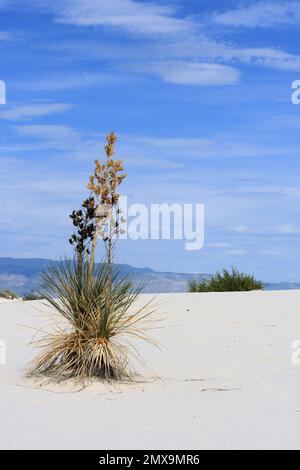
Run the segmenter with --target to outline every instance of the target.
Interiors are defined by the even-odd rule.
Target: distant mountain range
[[[40,274],[54,261],[45,259],[26,259],[0,258],[0,289],[10,289],[22,296],[28,293],[35,292],[39,289],[40,279]],[[211,275],[207,274],[193,274],[165,272],[157,272],[149,268],[136,268],[123,264],[117,266],[120,270],[121,274],[129,276],[133,280],[144,285],[144,292],[153,293],[169,293],[171,292],[178,293],[187,291],[187,285],[189,281],[194,279],[198,280]],[[269,290],[281,290],[300,289],[300,283],[289,283],[284,282],[280,283],[270,283],[265,287]]]
[[[12,290],[21,296],[31,292],[35,292],[39,289],[41,272],[45,270],[54,261],[46,259],[26,259],[0,258],[0,289],[8,289]],[[149,268],[136,268],[123,264],[117,266],[120,271],[121,275],[128,276],[133,280],[144,285],[144,292],[155,293],[180,292],[186,292],[188,282],[193,279],[201,279],[204,275],[164,272],[157,272]]]

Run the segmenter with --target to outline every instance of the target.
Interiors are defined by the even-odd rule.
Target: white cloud
[[[300,55],[289,53],[279,48],[265,47],[251,47],[243,48],[233,43],[229,44],[221,41],[216,41],[203,35],[190,35],[182,39],[157,43],[153,44],[152,49],[147,48],[146,53],[148,57],[157,56],[161,61],[178,60],[187,60],[192,61],[189,63],[197,62],[212,63],[223,63],[236,66],[241,63],[257,66],[283,70],[300,70]]]
[[[212,243],[208,243],[207,246],[211,248],[221,249],[230,247],[231,245],[230,243],[224,242],[214,242]]]
[[[238,82],[240,75],[236,65],[243,64],[289,71],[300,71],[300,56],[270,47],[260,48],[242,48],[237,45],[225,43],[219,39],[215,40],[205,32],[204,23],[200,24],[195,17],[181,18],[176,17],[177,9],[169,5],[160,5],[154,2],[127,0],[62,0],[56,3],[45,0],[37,4],[36,0],[26,0],[26,5],[37,8],[54,16],[55,21],[80,26],[96,26],[112,28],[121,32],[148,36],[152,41],[135,41],[134,46],[120,42],[102,43],[98,41],[58,43],[48,45],[49,49],[53,51],[76,54],[82,59],[89,57],[95,60],[100,60],[106,69],[101,73],[64,77],[54,76],[40,80],[34,85],[38,89],[60,89],[87,86],[95,86],[100,83],[119,79],[119,71],[140,73],[158,77],[165,82],[177,85],[216,86],[232,85]],[[216,21],[221,21],[228,12],[212,17]],[[33,88],[31,83],[19,85],[24,88]],[[270,5],[272,2],[265,2],[258,5]],[[256,5],[248,8],[256,12]],[[236,10],[232,13],[240,12],[245,10]],[[290,5],[299,4],[293,1]],[[48,49],[45,44],[41,47]]]
[[[278,227],[277,229],[277,233],[285,235],[299,235],[300,233],[300,227],[290,224],[286,224],[288,225],[283,225]]]
[[[44,91],[53,90],[55,91],[76,88],[95,86],[105,83],[112,83],[117,81],[117,77],[110,74],[102,73],[92,74],[86,73],[69,75],[64,72],[61,72],[51,76],[51,74],[44,78],[40,78],[36,80],[29,80],[17,81],[13,83],[15,89],[19,90],[34,91]]]
[[[234,233],[241,234],[245,234],[253,232],[251,231],[253,230],[249,227],[245,226],[238,226],[230,228],[230,231]]]
[[[237,84],[241,75],[238,70],[229,66],[219,64],[182,61],[167,61],[169,62],[154,63],[145,65],[143,69],[149,73],[159,76],[164,81],[171,84],[182,85],[213,86]]]
[[[17,106],[6,109],[0,112],[0,119],[8,120],[13,121],[19,121],[29,119],[31,118],[44,116],[62,112],[72,108],[72,105],[68,104],[58,103],[51,103],[47,104],[37,104],[22,106]]]
[[[161,42],[153,43],[148,53],[150,54],[145,62],[145,70],[162,78],[166,82],[176,84],[183,84],[206,85],[210,82],[215,85],[223,85],[235,83],[239,80],[239,72],[229,64],[225,65],[221,63],[236,61],[249,64],[284,70],[300,70],[300,56],[271,48],[241,48],[216,41],[205,34],[203,25],[191,18],[180,19],[175,17],[176,9],[172,6],[164,6],[158,5],[154,2],[138,2],[130,0],[68,0],[64,0],[55,6],[47,2],[49,8],[55,13],[57,21],[83,26],[107,26],[133,33],[151,35],[153,39],[157,33],[167,33]],[[245,10],[245,18],[264,18],[268,16],[269,20],[296,18],[296,13],[300,12],[299,1],[280,4],[272,2],[264,2],[246,9],[233,11],[234,15]],[[230,18],[231,11],[214,17],[215,21],[220,21],[226,14]],[[162,63],[155,63],[150,60],[161,55]],[[181,63],[177,61],[181,58],[188,59]],[[139,54],[139,45],[134,50]],[[271,14],[275,10],[275,18]]]
[[[99,135],[89,138],[83,135],[74,128],[62,125],[23,125],[14,127],[18,134],[27,138],[26,141],[19,144],[14,144],[9,147],[1,146],[0,152],[4,154],[17,154],[25,152],[55,151],[62,158],[69,160],[84,161],[88,160],[92,162],[99,157]]]
[[[128,32],[136,33],[145,35],[150,34],[166,34],[179,33],[189,31],[195,26],[192,22],[176,17],[176,9],[172,6],[166,6],[158,5],[154,2],[145,2],[129,0],[61,0],[57,6],[54,2],[45,2],[50,9],[56,13],[56,21],[62,23],[71,24],[79,26],[107,26],[122,29]]]
[[[282,251],[281,251],[277,249],[265,249],[260,251],[262,255],[271,256],[271,257],[276,256],[278,256],[282,254]]]
[[[72,128],[66,126],[56,125],[28,125],[26,126],[18,126],[16,129],[20,135],[39,138],[43,140],[48,139],[54,141],[72,141],[80,139],[80,135],[77,131]]]
[[[265,194],[273,195],[275,194],[280,196],[295,197],[299,197],[300,195],[300,187],[288,186],[275,186],[270,185],[268,186],[260,186],[254,187],[256,186],[246,187],[238,187],[232,192],[242,193]]]
[[[227,11],[223,13],[214,15],[214,21],[223,25],[237,27],[248,27],[252,28],[259,27],[273,27],[285,25],[293,25],[298,26],[300,19],[300,3],[297,1],[285,1],[281,2],[275,1],[266,1],[264,2],[254,3],[249,6],[242,7],[237,9]]]
[[[300,226],[292,224],[284,224],[276,226],[269,226],[261,228],[245,226],[241,226],[231,227],[229,231],[238,235],[249,235],[256,236],[260,235],[277,236],[291,236],[300,234]]]
[[[244,138],[237,139],[236,136],[229,136],[220,138],[217,136],[212,139],[167,137],[163,138],[135,136],[125,136],[126,140],[133,143],[137,143],[138,147],[144,153],[150,157],[158,153],[165,157],[176,157],[180,158],[184,155],[187,157],[196,159],[201,158],[245,158],[264,157],[300,156],[299,148],[297,144],[288,146],[283,144],[279,145],[274,144],[273,146],[263,142],[257,142]],[[253,188],[263,190],[266,188]]]
[[[256,142],[244,139],[239,140],[232,136],[225,138],[217,135],[212,139],[196,138],[154,137],[126,134],[119,135],[118,151],[129,165],[136,167],[142,166],[153,167],[153,165],[179,171],[183,181],[187,177],[189,181],[194,178],[198,180],[199,176],[195,170],[185,172],[183,157],[196,164],[199,159],[263,158],[289,156],[299,156],[299,149],[297,144],[288,146],[275,144],[271,147],[268,143]],[[104,141],[105,133],[90,133],[85,136],[74,128],[61,125],[20,125],[15,128],[19,135],[33,138],[10,146],[1,145],[0,154],[10,154],[14,153],[55,149],[65,152],[77,160],[93,160],[99,156],[99,138]],[[234,194],[276,194],[281,196],[300,197],[300,188],[296,186],[286,186],[268,185],[264,186],[246,185],[219,191],[214,191],[214,195]],[[174,172],[169,176],[170,180],[178,178],[178,174]]]
[[[56,50],[65,54],[77,54],[80,59],[84,56],[93,60],[102,60],[108,68],[103,74],[86,75],[62,78],[54,76],[33,85],[39,88],[49,88],[54,89],[95,85],[99,83],[117,81],[121,75],[123,81],[127,73],[138,73],[156,76],[169,83],[178,84],[187,84],[206,85],[210,83],[214,85],[223,85],[237,83],[241,74],[237,68],[238,64],[247,64],[259,67],[266,67],[274,69],[300,71],[300,55],[292,54],[279,49],[269,48],[241,48],[208,38],[202,35],[187,34],[183,38],[179,37],[167,38],[159,41],[143,42],[136,42],[135,47],[125,44],[111,42],[100,45],[97,41],[68,43],[63,45],[58,44],[49,46],[51,51]]]
[[[238,257],[246,256],[248,253],[249,252],[245,249],[233,249],[231,250],[227,250],[225,254],[229,256]]]
[[[237,59],[244,63],[276,69],[290,71],[300,71],[300,56],[288,53],[280,50],[267,48],[252,48],[250,49],[236,49],[224,51],[224,59],[228,58]]]
[[[274,125],[278,125],[282,130],[283,127],[288,128],[295,129],[300,128],[300,114],[295,115],[283,114],[282,115],[278,115],[271,119],[270,120],[268,124],[270,127],[274,128]]]

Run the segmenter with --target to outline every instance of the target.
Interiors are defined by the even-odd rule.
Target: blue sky
[[[119,136],[118,155],[124,159],[128,177],[123,189],[130,202],[204,203],[206,208],[205,248],[197,253],[184,251],[184,241],[125,241],[120,244],[117,260],[136,266],[149,266],[155,269],[189,272],[210,272],[233,265],[267,280],[300,280],[300,186],[299,182],[300,156],[300,107],[291,103],[291,83],[300,78],[300,48],[299,43],[300,1],[294,1],[172,0],[141,1],[125,0],[0,0],[0,79],[7,83],[7,105],[0,107],[0,186],[2,203],[0,209],[0,256],[59,258],[68,251],[67,240],[72,228],[67,217],[87,193],[84,189],[95,158],[102,156],[103,136],[114,129]]]

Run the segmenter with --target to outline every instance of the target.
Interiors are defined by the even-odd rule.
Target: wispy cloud
[[[0,32],[0,41],[7,41],[11,39],[11,34],[9,32],[1,31]]]
[[[220,34],[217,40],[208,28],[213,22],[230,24],[230,18],[240,18],[244,17],[255,24],[254,18],[268,17],[259,13],[263,10],[267,12],[273,11],[273,6],[279,17],[295,17],[289,11],[296,12],[300,2],[285,2],[283,6],[276,2],[264,2],[240,9],[214,15],[206,21],[200,22],[198,17],[183,17],[181,10],[171,4],[130,0],[62,0],[58,2],[27,0],[25,5],[37,8],[52,15],[54,21],[75,26],[95,27],[111,29],[115,41],[107,43],[107,38],[100,44],[98,40],[58,42],[40,46],[53,52],[76,55],[84,62],[88,58],[101,63],[101,73],[65,75],[62,81],[60,76],[51,76],[37,81],[19,84],[21,88],[40,90],[56,90],[90,86],[117,81],[120,77],[120,72],[131,74],[142,74],[158,78],[167,83],[175,85],[214,86],[222,86],[238,84],[242,72],[237,68],[242,64],[289,71],[300,71],[300,56],[272,47],[247,48],[222,40]],[[142,38],[133,44],[120,40],[124,35]],[[242,24],[241,20],[235,19],[235,25]],[[115,32],[122,33],[115,36]]]
[[[291,224],[285,224],[287,225],[282,225],[278,227],[277,228],[277,233],[285,235],[300,235],[300,226],[298,226]]]
[[[148,156],[152,156],[158,153],[163,156],[170,158],[182,158],[183,155],[191,159],[206,158],[251,158],[258,157],[265,158],[270,157],[295,156],[299,156],[299,148],[297,144],[293,145],[271,145],[262,141],[259,142],[249,137],[245,138],[226,135],[226,138],[216,136],[210,139],[200,138],[153,137],[133,136],[122,136],[122,140],[132,144],[130,151],[133,151],[135,143],[138,143],[138,148]],[[262,190],[266,188],[259,188]]]
[[[60,141],[67,142],[70,144],[80,139],[80,134],[75,130],[67,126],[57,125],[29,125],[25,126],[18,126],[16,129],[20,135],[32,137],[44,140]]]
[[[240,257],[247,256],[248,254],[248,250],[244,249],[240,248],[242,249],[234,249],[226,251],[226,253],[225,254],[232,257]]]
[[[209,139],[200,138],[159,137],[128,134],[120,134],[118,148],[120,154],[129,165],[137,167],[146,166],[153,167],[168,168],[179,171],[182,181],[198,180],[199,174],[194,169],[185,171],[185,166],[183,162],[183,157],[195,166],[200,159],[212,160],[233,159],[242,159],[246,160],[256,158],[266,159],[278,157],[299,157],[299,147],[296,141],[294,145],[284,143],[271,145],[263,140],[257,142],[249,137],[239,138],[233,135],[224,137],[216,135]],[[0,154],[17,154],[31,150],[56,149],[63,152],[67,151],[69,156],[81,161],[92,161],[99,156],[99,140],[104,139],[105,133],[83,133],[72,127],[61,125],[54,125],[39,124],[29,125],[15,125],[18,136],[27,138],[23,142],[19,142],[9,146],[1,145]],[[220,194],[230,193],[251,194],[275,194],[279,196],[287,196],[296,197],[300,196],[300,190],[299,186],[275,185],[238,185],[233,188],[221,190]],[[177,175],[173,172],[168,179],[177,178]]]
[[[19,144],[14,144],[7,148],[0,148],[0,152],[4,154],[14,154],[18,155],[30,150],[33,152],[48,151],[53,152],[54,149],[56,154],[60,156],[61,160],[65,159],[70,160],[83,161],[87,160],[92,161],[99,157],[99,137],[91,136],[84,136],[78,131],[72,127],[61,125],[20,125],[15,127],[15,130],[20,137],[24,137],[26,141]]]
[[[151,34],[169,34],[190,31],[195,25],[187,20],[176,17],[176,9],[172,6],[166,6],[159,5],[153,2],[138,2],[131,0],[62,0],[56,6],[49,2],[49,7],[56,11],[56,22],[71,24],[81,26],[106,26],[119,28],[127,31],[144,35]]]
[[[291,197],[300,197],[300,186],[267,185],[265,186],[252,186],[246,187],[248,186],[238,187],[238,186],[228,192],[243,194],[242,193],[261,195],[265,194],[268,195],[273,195]]]
[[[34,85],[40,88],[58,89],[94,85],[101,83],[116,81],[121,77],[134,73],[158,77],[168,83],[178,85],[229,85],[238,83],[242,73],[237,67],[242,64],[289,71],[300,71],[300,55],[294,54],[273,47],[246,48],[209,38],[202,34],[187,33],[184,37],[163,38],[165,40],[146,42],[136,42],[133,49],[131,45],[111,42],[100,45],[97,41],[90,41],[86,44],[76,41],[62,45],[58,44],[49,46],[49,50],[74,55],[83,60],[103,61],[106,70],[100,74],[64,77],[64,81],[57,77],[52,77]]]
[[[260,228],[253,226],[241,226],[232,227],[228,230],[236,235],[245,236],[259,236],[263,235],[272,237],[281,236],[296,236],[300,234],[300,226],[293,224],[281,224],[283,225],[271,226],[267,226]]]
[[[9,8],[14,2],[16,0],[0,0],[0,10],[3,9]]]
[[[226,48],[220,49],[220,54],[224,60],[238,60],[239,62],[256,66],[266,67],[275,69],[291,71],[300,71],[300,55],[291,54],[278,49],[266,48],[246,48],[242,49],[228,47]]]
[[[100,85],[106,83],[112,83],[117,81],[117,77],[107,73],[81,73],[67,74],[63,71],[52,74],[48,74],[47,77],[41,77],[38,79],[24,79],[21,81],[13,81],[12,84],[15,90],[38,91],[40,92],[45,91],[58,91],[68,89],[73,89],[82,88]]]
[[[229,66],[219,64],[183,61],[169,61],[167,62],[163,62],[149,63],[139,67],[137,69],[160,77],[164,82],[172,84],[181,85],[212,86],[227,85],[237,84],[241,75],[238,70]]]
[[[209,82],[213,85],[226,85],[236,83],[239,78],[239,72],[227,62],[238,62],[284,70],[300,70],[300,57],[271,47],[267,48],[243,48],[214,39],[205,32],[205,28],[194,18],[175,18],[176,10],[173,6],[167,5],[162,6],[155,3],[138,2],[131,0],[103,0],[99,2],[95,0],[64,0],[55,6],[54,11],[57,21],[84,26],[107,26],[133,33],[151,35],[152,41],[157,33],[167,33],[161,42],[152,44],[152,58],[161,53],[164,64],[151,62],[151,55],[145,63],[145,69],[151,74],[155,74],[167,82],[179,85],[205,85]],[[279,20],[300,18],[300,11],[299,2],[286,2],[282,5],[275,2],[264,2],[244,9],[233,11],[233,15],[241,15],[251,19],[269,18],[269,21],[278,21],[272,16],[275,10],[275,18]],[[213,21],[221,21],[222,14],[214,16]],[[175,62],[181,58],[187,59],[181,63]],[[231,17],[231,11],[223,14]]]
[[[12,121],[20,121],[54,114],[63,112],[72,108],[72,105],[68,104],[60,103],[50,103],[46,104],[37,104],[21,106],[17,106],[11,107],[2,111],[0,109],[0,119]]]
[[[226,242],[213,242],[211,243],[207,243],[207,245],[209,248],[220,249],[228,248],[232,245],[230,243]]]
[[[233,27],[241,27],[256,28],[254,27],[266,28],[289,25],[299,26],[300,16],[300,3],[297,1],[266,1],[257,3],[253,2],[248,6],[243,6],[237,9],[233,9],[219,14],[214,14],[214,21],[220,24]]]

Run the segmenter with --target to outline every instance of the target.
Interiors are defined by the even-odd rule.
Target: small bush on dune
[[[74,211],[70,216],[77,231],[69,240],[75,251],[75,262],[69,261],[54,264],[41,278],[41,294],[58,315],[66,321],[64,327],[56,326],[55,332],[50,334],[38,341],[37,345],[42,348],[42,352],[32,364],[28,372],[29,376],[41,376],[58,381],[73,379],[81,383],[94,378],[109,380],[118,380],[133,377],[129,359],[130,352],[141,359],[137,350],[127,341],[131,338],[148,341],[155,344],[145,333],[147,327],[153,324],[153,309],[149,303],[141,308],[135,307],[135,302],[140,293],[140,289],[135,287],[131,281],[121,278],[114,270],[112,262],[113,248],[113,237],[121,232],[120,226],[122,219],[118,205],[119,195],[116,190],[125,177],[122,161],[114,161],[116,137],[113,132],[107,138],[107,143],[105,147],[106,159],[103,164],[96,160],[94,175],[90,177],[89,188],[91,192],[90,198],[84,201],[79,211]],[[104,262],[97,266],[95,262],[97,241],[100,237],[104,243]]]
[[[4,291],[0,291],[0,298],[3,298],[9,300],[13,300],[18,299],[18,295],[15,293],[9,290],[2,290]]]
[[[44,300],[44,297],[42,295],[34,293],[29,293],[31,294],[27,294],[23,297],[23,301],[31,301]]]
[[[202,292],[228,292],[247,291],[260,290],[264,289],[264,285],[262,282],[255,279],[254,276],[241,273],[234,267],[231,272],[225,269],[224,269],[222,273],[217,273],[211,278],[206,279],[202,281],[198,282],[194,280],[189,283],[189,292],[199,293]]]

